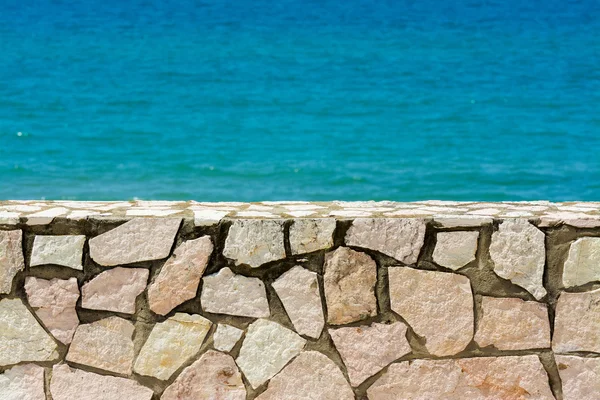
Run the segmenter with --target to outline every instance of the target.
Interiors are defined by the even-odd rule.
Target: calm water
[[[235,1],[137,0],[0,0],[0,198],[97,199],[195,199],[199,200],[360,199],[416,200],[420,199],[495,200],[517,199],[600,200],[600,2],[596,0],[485,1],[399,0],[239,0]]]

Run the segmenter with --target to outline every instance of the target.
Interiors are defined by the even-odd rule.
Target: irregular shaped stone
[[[44,388],[44,368],[33,364],[22,365],[16,366],[0,375],[0,399],[5,400],[46,400]]]
[[[562,383],[563,400],[568,400],[597,399],[600,392],[600,358],[591,358],[572,356],[556,355],[555,357],[558,370]]]
[[[160,315],[165,315],[177,306],[190,299],[195,298],[201,278],[207,266],[213,250],[213,245],[209,236],[204,236],[198,239],[185,241],[176,249],[173,254],[162,267],[158,275],[152,284],[148,287],[148,300],[150,309],[154,312]]]
[[[379,323],[374,323],[369,326],[349,327],[329,330],[330,335],[346,366],[351,385],[357,387],[368,378],[380,371],[392,362],[411,352],[411,348],[406,338],[407,326],[401,322],[396,322],[388,325]]]
[[[600,238],[592,237],[584,237],[578,239],[571,244],[567,260],[564,265],[563,274],[563,286],[568,287],[579,286],[591,282],[600,280]]]
[[[20,299],[5,299],[0,300],[0,366],[10,365],[28,361],[50,361],[55,360],[58,356],[57,350],[57,345],[37,321]]]
[[[392,310],[402,316],[418,335],[426,339],[426,348],[432,355],[441,356],[453,355],[465,349],[472,339],[474,326],[473,298],[469,279],[458,274],[419,270],[403,267],[392,267],[388,269],[391,306]]]
[[[477,243],[480,232],[474,231],[460,231],[456,232],[437,232],[437,242],[433,254],[433,261],[439,265],[446,267],[453,270],[458,270],[474,260],[477,248]]]
[[[253,388],[256,388],[274,376],[291,360],[303,350],[306,340],[290,330],[277,323],[263,319],[259,319],[249,326],[238,357],[237,356],[236,362]]]
[[[321,299],[319,291],[319,286],[316,273],[307,270],[299,266],[296,266],[291,269],[279,277],[272,285],[281,300],[286,311],[297,332],[300,334],[315,338],[319,337],[324,326],[324,318]]]
[[[394,258],[406,264],[412,264],[416,263],[418,257],[422,246],[423,246],[426,226],[425,220],[416,218],[360,218],[354,220],[346,235],[345,240],[346,245],[366,248],[378,251],[384,254]]]
[[[217,224],[226,216],[230,213],[230,211],[224,210],[218,210],[205,209],[201,210],[194,210],[194,226],[211,226]]]
[[[35,235],[30,263],[31,267],[50,264],[68,267],[77,270],[83,270],[82,260],[83,258],[83,247],[86,239],[85,235],[67,235],[61,236]]]
[[[600,353],[600,331],[598,328],[600,325],[600,288],[594,291],[579,293],[573,293],[563,292],[557,300],[552,345],[553,350],[558,353],[564,353],[580,351],[587,351]]]
[[[131,314],[135,314],[135,304],[137,296],[145,290],[149,275],[149,271],[144,268],[126,268],[118,267],[100,273],[82,287],[82,307],[87,309],[104,310]]]
[[[22,249],[22,230],[16,230],[4,231],[0,230],[0,294],[7,294],[11,292],[12,284],[14,278],[18,272],[24,270],[24,259]]]
[[[344,376],[337,366],[327,356],[315,351],[305,351],[299,355],[277,375],[270,381],[267,390],[255,399],[259,400],[353,400],[355,397]]]
[[[545,234],[526,220],[520,219],[515,220],[507,220],[500,224],[498,231],[493,233],[490,248],[490,255],[494,265],[494,272],[499,276],[512,282],[517,285],[522,287],[532,294],[538,300],[545,296],[546,292],[542,282],[545,260]]]
[[[161,400],[191,400],[204,399],[227,400],[246,400],[246,390],[240,373],[236,364],[231,356],[215,351],[209,350],[190,366],[184,369],[174,382],[166,389],[161,397]]]
[[[318,219],[295,219],[290,228],[289,237],[292,254],[297,254],[308,253],[329,248],[333,246],[333,235],[336,225],[336,220],[331,218],[320,218]]]
[[[80,294],[76,277],[66,280],[56,279],[48,280],[31,277],[27,277],[25,283],[25,289],[30,306],[35,308],[35,313],[45,326],[55,338],[65,344],[70,343],[76,328],[79,324],[79,319],[75,309],[76,304]]]
[[[467,358],[452,360],[416,360],[392,364],[388,369],[367,391],[369,400],[481,400],[554,400],[548,381],[548,377],[538,357],[534,355],[527,356]]]
[[[102,375],[71,368],[65,364],[60,364],[53,367],[50,389],[53,400],[72,400],[76,399],[103,400],[151,400],[154,393],[151,389],[141,385],[134,380],[117,377]]]
[[[236,264],[246,264],[253,268],[257,268],[263,264],[273,261],[285,258],[283,224],[283,220],[245,219],[234,220],[229,230],[223,251],[223,255],[228,258],[235,260]]]
[[[213,336],[213,342],[215,349],[226,352],[230,352],[240,339],[243,334],[243,330],[237,328],[233,326],[224,324],[218,324],[217,328]]]
[[[100,265],[107,266],[114,266],[124,264],[129,264],[144,261],[164,259],[168,256],[172,247],[181,222],[181,218],[135,218],[115,228],[89,240],[89,249],[91,258]]]
[[[332,252],[325,254],[324,271],[324,290],[328,313],[328,323],[338,325],[358,321],[377,314],[377,307],[374,289],[377,279],[376,264],[374,260],[366,254],[345,247],[341,247]]]
[[[474,340],[482,347],[492,345],[499,350],[523,350],[550,347],[550,327],[547,306],[533,301],[526,301],[515,298],[496,298],[483,296],[482,301],[482,313]]]
[[[130,321],[117,317],[110,317],[88,324],[83,324],[78,326],[66,357],[67,361],[126,375],[131,374],[134,355],[134,345],[132,339],[134,331],[134,326]]]
[[[263,282],[257,278],[252,278],[234,274],[229,268],[225,267],[215,274],[204,277],[201,298],[202,307],[204,311],[212,313],[234,315],[257,318],[266,317],[270,315],[269,305],[267,300],[265,288]]]
[[[163,380],[169,379],[174,372],[193,356],[197,354],[211,326],[212,322],[200,315],[194,314],[177,313],[163,322],[155,325],[143,346],[135,362],[134,371],[139,374],[153,377]]]

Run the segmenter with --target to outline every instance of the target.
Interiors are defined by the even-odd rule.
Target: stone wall
[[[600,399],[600,203],[467,203],[434,201],[413,203],[370,202],[350,203],[265,202],[256,204],[176,202],[80,202],[11,201],[0,203],[0,400],[258,399],[262,400],[431,399]]]

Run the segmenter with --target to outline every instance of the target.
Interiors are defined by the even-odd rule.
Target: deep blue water
[[[0,0],[0,198],[95,199],[195,199],[199,200],[358,199],[416,200],[421,199],[492,200],[600,200],[600,0],[537,0],[449,1],[435,0],[238,0],[234,1],[138,0]]]

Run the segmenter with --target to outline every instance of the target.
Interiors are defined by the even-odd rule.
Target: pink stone
[[[149,274],[149,270],[142,268],[126,268],[118,267],[102,272],[82,287],[82,307],[90,309],[111,311],[131,314],[135,314],[135,303],[137,296],[143,292],[146,286]]]
[[[0,399],[5,400],[45,400],[46,396],[44,390],[44,368],[33,364],[17,365],[0,375]]]

